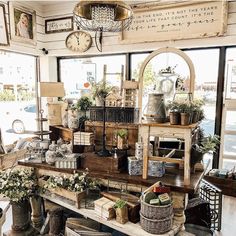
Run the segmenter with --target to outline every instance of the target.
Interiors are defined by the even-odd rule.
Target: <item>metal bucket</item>
[[[149,122],[163,123],[166,122],[166,110],[164,102],[164,94],[158,93],[151,93],[153,94],[149,94],[148,102],[147,106],[147,110],[145,116],[146,116],[146,120]]]

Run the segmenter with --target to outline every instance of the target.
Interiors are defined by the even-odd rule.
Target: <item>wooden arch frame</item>
[[[184,60],[187,64],[189,68],[190,74],[190,93],[194,94],[195,76],[195,70],[192,62],[189,56],[181,50],[176,48],[170,47],[164,47],[166,48],[161,48],[157,50],[152,52],[145,60],[142,65],[140,69],[139,78],[139,91],[138,102],[138,106],[140,110],[140,117],[139,119],[141,123],[142,115],[142,106],[143,88],[143,77],[145,69],[150,60],[154,58],[156,56],[160,54],[170,52],[178,55],[184,59]]]

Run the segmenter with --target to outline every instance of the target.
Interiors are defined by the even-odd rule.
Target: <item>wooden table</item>
[[[176,202],[183,205],[188,195],[194,193],[200,181],[204,174],[204,172],[197,172],[192,175],[191,181],[190,185],[186,186],[184,184],[184,180],[183,171],[177,169],[168,171],[162,178],[156,178],[152,177],[148,179],[143,179],[142,176],[129,176],[127,172],[119,173],[110,173],[105,170],[100,172],[96,171],[91,171],[89,174],[90,177],[95,178],[100,182],[101,181],[104,186],[109,185],[110,181],[115,181],[115,186],[120,188],[117,183],[122,184],[127,187],[127,191],[137,192],[141,193],[145,189],[158,181],[162,181],[163,184],[170,187],[172,192],[172,198],[176,197],[181,200]],[[74,206],[64,200],[57,198],[52,193],[48,195],[45,194],[41,196],[45,198],[56,203],[76,212],[110,227],[126,234],[136,236],[149,236],[153,235],[142,230],[139,223],[135,224],[129,222],[124,225],[119,224],[114,220],[108,221],[101,218],[94,210],[88,209],[78,209]],[[60,169],[50,165],[46,164],[39,164],[27,162],[23,160],[17,162],[20,166],[35,168],[36,172],[38,176],[47,175],[62,176],[84,171],[81,169],[77,170],[73,169]],[[174,235],[179,231],[180,226],[174,224],[173,229],[169,233],[164,235],[169,236]],[[179,206],[175,208],[184,208],[184,205]],[[175,202],[173,199],[173,207],[175,207]],[[184,211],[181,213],[184,214]]]
[[[170,125],[170,123],[145,123],[145,122],[139,125],[139,140],[142,140],[143,144],[143,178],[147,180],[148,174],[148,160],[156,160],[181,164],[185,165],[184,166],[184,185],[187,186],[191,184],[190,177],[190,156],[192,140],[192,136],[194,132],[198,126],[198,123],[192,124],[187,126],[179,125]],[[184,159],[177,159],[166,157],[159,157],[155,156],[149,157],[149,145],[151,136],[157,137],[172,138],[179,138],[185,140],[185,144]]]

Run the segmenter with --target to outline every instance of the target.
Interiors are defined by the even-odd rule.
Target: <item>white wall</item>
[[[44,19],[42,10],[42,6],[38,3],[30,1],[21,1],[20,4],[24,7],[35,10],[36,12],[36,22],[37,36],[36,34],[37,43],[36,45],[32,45],[23,43],[15,42],[11,40],[10,31],[10,27],[9,20],[10,22],[9,15],[9,11],[8,2],[6,1],[0,1],[0,4],[4,4],[5,5],[6,17],[8,32],[9,37],[10,41],[10,46],[0,46],[0,49],[2,49],[17,52],[34,55],[42,55],[42,51],[41,50],[44,46]]]

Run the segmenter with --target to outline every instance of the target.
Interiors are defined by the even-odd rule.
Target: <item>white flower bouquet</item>
[[[9,198],[10,200],[14,202],[18,202],[26,200],[28,200],[30,196],[34,195],[35,193],[38,189],[37,182],[37,178],[33,170],[29,169],[23,170],[14,169],[12,170],[8,169],[7,171],[0,172],[0,194],[1,194],[5,197]]]

